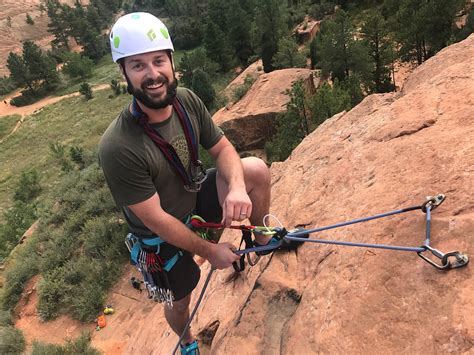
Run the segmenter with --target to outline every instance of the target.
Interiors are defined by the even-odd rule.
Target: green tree
[[[220,27],[212,22],[208,22],[205,32],[204,43],[207,55],[209,58],[219,65],[221,71],[225,72],[231,68],[232,62],[232,52],[226,35]]]
[[[230,45],[234,50],[234,55],[243,65],[247,64],[250,56],[254,53],[252,45],[251,34],[251,18],[250,13],[246,12],[241,6],[239,0],[233,0],[229,2],[229,10],[227,22],[228,34]]]
[[[311,114],[311,121],[314,126],[318,126],[327,119],[338,113],[351,108],[351,97],[348,91],[340,84],[338,80],[335,80],[333,87],[327,83],[325,83],[320,87],[315,95],[310,98],[309,103]]]
[[[466,38],[471,34],[474,32],[474,6],[471,6],[471,7],[467,16],[465,24],[460,30],[457,35],[457,40],[462,40]]]
[[[306,59],[305,55],[298,51],[298,46],[295,40],[291,38],[282,38],[278,43],[278,50],[273,59],[273,67],[280,69],[285,68],[302,68],[306,67]]]
[[[91,76],[93,67],[93,61],[89,58],[85,56],[81,56],[80,54],[73,52],[66,52],[63,57],[64,61],[63,71],[72,78],[79,78],[84,79]]]
[[[281,2],[277,0],[256,0],[256,31],[258,35],[257,41],[260,48],[260,55],[262,59],[264,70],[267,73],[274,70],[273,63],[273,56],[278,52],[278,42],[286,28],[285,25],[285,21]]]
[[[391,78],[391,71],[393,66],[394,50],[390,37],[389,39],[388,25],[379,10],[369,10],[365,15],[361,31],[363,35],[363,43],[368,49],[370,60],[370,75],[366,82],[366,86],[369,91],[379,93],[391,91],[394,89]]]
[[[68,15],[71,9],[68,5],[59,3],[59,0],[46,0],[46,4],[47,12],[49,19],[48,27],[48,31],[56,37],[52,42],[52,46],[61,48],[62,47],[69,50],[68,38],[71,30],[68,21]]]
[[[286,106],[286,112],[277,115],[276,122],[276,131],[269,142],[265,146],[266,153],[269,161],[283,161],[290,155],[293,150],[302,140],[305,136],[309,134],[310,130],[307,114],[307,108],[303,81],[299,80],[294,83],[288,92],[290,99]]]
[[[431,1],[404,0],[400,2],[396,14],[395,21],[392,25],[397,39],[400,44],[400,53],[402,60],[409,61],[416,60],[418,64],[422,63],[448,44],[452,37],[453,33],[453,23],[457,12],[463,3],[459,0]]]
[[[47,89],[52,89],[59,79],[56,69],[55,61],[44,53],[41,50],[37,45],[30,41],[25,41],[23,44],[23,54],[20,56],[11,52],[7,60],[7,66],[10,71],[12,79],[20,86],[27,86],[33,93],[37,92],[40,87],[44,87]]]
[[[39,182],[40,179],[38,173],[34,168],[30,170],[22,171],[19,179],[14,190],[13,201],[20,201],[26,203],[31,202],[34,198],[38,196],[42,189]]]
[[[93,98],[93,95],[92,90],[90,86],[87,82],[85,82],[81,84],[79,91],[86,99],[87,100],[89,100]]]
[[[191,88],[201,99],[208,108],[211,107],[215,99],[216,94],[208,74],[200,69],[196,69],[193,74],[192,86]]]
[[[219,65],[208,58],[206,52],[204,48],[200,47],[190,52],[185,52],[178,64],[178,70],[181,74],[180,82],[184,84],[187,88],[192,88],[193,74],[195,70],[199,69],[203,71],[212,76],[219,70]]]
[[[320,35],[316,37],[315,47],[313,57],[316,55],[317,63],[312,63],[321,68],[323,77],[329,75],[333,78],[338,78],[341,82],[352,73],[356,73],[363,77],[367,77],[369,70],[368,61],[369,61],[367,49],[361,42],[354,39],[354,30],[347,13],[342,10],[337,10],[334,21],[325,21],[322,26]]]
[[[42,51],[36,44],[30,41],[25,41],[23,45],[23,59],[28,71],[30,74],[35,87],[44,87],[48,90],[52,89],[59,80],[58,74],[56,70],[56,64],[55,60]]]

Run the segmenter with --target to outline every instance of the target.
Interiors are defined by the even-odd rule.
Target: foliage
[[[311,122],[317,126],[324,122],[327,119],[340,112],[351,108],[351,97],[347,90],[336,80],[333,86],[331,86],[327,83],[325,83],[320,87],[315,95],[311,99],[309,103],[309,108],[311,112]]]
[[[185,52],[182,57],[178,65],[178,70],[181,74],[180,81],[185,87],[192,88],[193,76],[196,70],[200,70],[213,77],[219,68],[218,64],[209,59],[204,48],[200,47],[190,52]]]
[[[276,133],[273,135],[272,140],[265,145],[266,153],[269,161],[283,161],[290,155],[293,150],[309,132],[309,124],[308,120],[303,80],[298,80],[293,84],[291,89],[288,93],[290,97],[290,101],[286,104],[286,112],[278,114],[276,121]]]
[[[54,59],[43,53],[37,45],[30,41],[25,41],[23,44],[23,50],[22,55],[18,55],[12,52],[10,52],[7,62],[7,66],[11,74],[10,76],[18,86],[25,86],[28,88],[31,95],[39,94],[40,89],[45,89],[47,92],[53,89],[59,80]]]
[[[39,183],[39,176],[37,170],[31,169],[32,170],[23,171],[21,174],[16,187],[14,193],[13,197],[14,201],[20,201],[26,203],[31,201],[38,196],[41,191],[41,187]]]
[[[239,101],[248,91],[256,80],[256,77],[249,75],[247,75],[244,79],[244,83],[241,85],[235,88],[233,94],[233,98],[234,102]]]
[[[20,330],[17,329],[12,326],[0,326],[0,354],[22,354],[24,350],[25,346],[25,340]]]
[[[81,84],[79,91],[85,98],[87,100],[89,100],[93,98],[93,94],[91,86],[86,82],[85,82]]]
[[[474,6],[471,6],[471,7],[467,16],[465,25],[460,29],[456,35],[457,40],[462,40],[466,38],[471,34],[474,32]]]
[[[298,51],[298,45],[293,38],[285,38],[280,39],[278,43],[278,50],[273,59],[273,65],[276,69],[291,68],[302,68],[306,67],[306,59],[305,55]]]
[[[92,74],[93,65],[93,61],[89,58],[85,56],[81,56],[80,54],[73,52],[66,52],[63,56],[64,65],[62,70],[68,75],[72,78],[77,78],[84,79],[90,77]]]
[[[375,92],[379,93],[392,91],[394,88],[391,77],[391,71],[395,57],[395,51],[393,43],[389,36],[388,27],[388,23],[377,9],[368,11],[365,15],[362,25],[361,31],[363,35],[363,44],[367,47],[370,60],[370,74],[367,78],[366,82],[366,86],[369,92]]]
[[[110,83],[110,87],[114,93],[115,96],[118,96],[123,93],[126,93],[126,90],[123,90],[120,81],[118,80],[113,79]]]
[[[389,6],[386,7],[386,12],[391,11],[392,28],[395,32],[395,36],[400,45],[400,55],[402,60],[409,61],[415,60],[419,65],[432,56],[449,43],[453,35],[453,22],[456,14],[462,7],[465,2],[460,0],[430,1],[404,0],[397,3],[388,0]]]
[[[212,86],[209,75],[201,69],[196,69],[193,74],[193,77],[191,89],[201,98],[206,107],[211,107],[215,99],[216,94]]]
[[[9,93],[18,87],[10,77],[5,76],[1,78],[0,79],[0,95],[4,95]]]
[[[88,355],[99,355],[100,352],[91,347],[90,343],[91,339],[91,335],[84,332],[79,337],[74,340],[68,340],[65,345],[48,344],[44,344],[37,341],[34,341],[32,345],[32,355],[73,355],[77,354]]]
[[[116,236],[122,234],[122,227],[117,223],[116,210],[101,171],[96,162],[81,171],[72,171],[64,181],[58,193],[60,206],[57,210],[45,216],[45,221],[38,234],[45,251],[42,256],[45,260],[41,264],[43,279],[39,287],[39,297],[38,312],[44,320],[52,319],[62,312],[67,312],[77,319],[84,321],[93,320],[105,301],[106,291],[120,273],[119,263],[123,262],[124,250],[122,239]],[[57,230],[55,234],[51,236],[51,230]]]
[[[18,122],[21,118],[21,116],[17,115],[9,115],[7,116],[2,116],[0,120],[0,140],[10,134]]]
[[[34,21],[32,17],[28,14],[30,13],[26,13],[26,23],[30,25],[34,25]]]
[[[261,0],[256,3],[256,17],[259,21],[256,21],[256,31],[258,34],[257,42],[260,49],[260,55],[262,59],[264,70],[267,73],[275,70],[272,63],[273,57],[278,52],[278,42],[286,28],[285,23],[284,15],[281,2],[277,0]]]
[[[342,10],[337,10],[334,21],[325,21],[321,27],[320,35],[315,38],[315,50],[312,58],[313,64],[322,69],[322,75],[325,76],[329,75],[342,81],[352,73],[357,73],[363,77],[367,77],[369,72],[367,48],[360,42],[354,39],[354,30],[347,13]],[[317,57],[313,57],[316,52]]]

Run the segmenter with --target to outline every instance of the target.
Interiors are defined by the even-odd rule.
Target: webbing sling
[[[173,146],[169,143],[155,130],[150,125],[148,117],[141,109],[135,97],[132,102],[132,114],[143,128],[145,132],[161,151],[182,181],[185,188],[189,191],[195,192],[199,191],[201,184],[206,178],[206,174],[201,161],[199,159],[198,143],[188,114],[183,104],[177,96],[173,100],[172,105],[177,114],[183,130],[187,144],[191,162],[191,174],[188,174],[187,171]]]

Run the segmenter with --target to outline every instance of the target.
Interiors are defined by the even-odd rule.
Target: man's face
[[[164,108],[171,104],[176,94],[177,82],[170,58],[167,51],[158,51],[126,57],[123,63],[130,92],[141,103],[145,106],[152,109],[159,109]]]

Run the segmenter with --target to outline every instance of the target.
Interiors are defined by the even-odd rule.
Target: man
[[[148,13],[133,13],[121,17],[113,26],[110,36],[113,60],[118,63],[134,99],[109,126],[100,141],[99,158],[108,184],[116,204],[122,209],[134,239],[146,244],[150,238],[159,239],[158,244],[151,255],[146,248],[140,247],[137,258],[146,260],[142,267],[161,272],[154,274],[152,281],[166,285],[172,292],[173,304],[165,304],[165,316],[170,326],[176,334],[181,335],[189,316],[189,305],[191,293],[199,281],[200,271],[193,259],[194,253],[208,260],[215,268],[222,269],[230,266],[239,259],[232,244],[228,243],[213,244],[200,238],[183,223],[192,212],[197,213],[207,221],[220,222],[227,226],[233,221],[241,221],[249,217],[251,223],[259,225],[269,210],[270,196],[270,177],[268,169],[264,162],[256,158],[241,159],[221,130],[212,121],[209,113],[199,98],[189,90],[177,87],[172,55],[173,46],[166,27],[160,20]],[[196,157],[198,144],[202,145],[214,159],[217,169],[207,172],[207,179]],[[181,353],[199,354],[196,342],[188,329],[183,339]],[[269,242],[269,236],[256,236],[256,243],[263,245]],[[161,271],[165,266],[173,264],[167,272]],[[150,259],[157,260],[155,264],[148,263]]]

